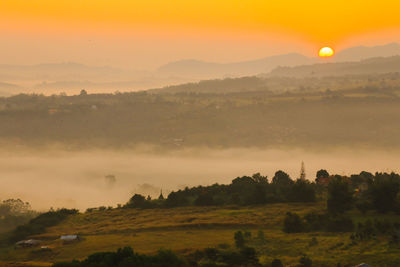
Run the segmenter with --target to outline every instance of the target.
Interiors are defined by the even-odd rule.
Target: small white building
[[[75,241],[79,240],[79,236],[77,235],[63,235],[59,237],[61,238],[60,239],[65,242],[68,242]]]

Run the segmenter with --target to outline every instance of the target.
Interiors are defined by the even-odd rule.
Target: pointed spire
[[[304,161],[302,161],[301,166],[300,174],[300,178],[301,180],[305,180],[306,178],[305,166]]]
[[[164,200],[164,196],[163,195],[162,190],[161,188],[160,194],[158,198],[160,200]]]

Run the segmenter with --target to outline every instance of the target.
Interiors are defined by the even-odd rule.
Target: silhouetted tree
[[[317,170],[316,177],[316,183],[317,181],[318,183],[319,179],[324,178],[328,178],[329,176],[329,174],[327,170],[323,169],[322,169],[318,171]]]
[[[142,208],[144,205],[146,201],[146,198],[143,196],[139,194],[135,194],[129,201],[127,205],[132,208]]]
[[[399,192],[399,186],[400,178],[393,173],[391,174],[382,173],[377,173],[372,183],[369,187],[368,193],[371,197],[374,208],[379,212],[383,213],[396,210],[397,206],[397,196]]]
[[[272,183],[276,185],[287,186],[293,184],[293,181],[288,174],[280,170],[276,172],[272,180]]]

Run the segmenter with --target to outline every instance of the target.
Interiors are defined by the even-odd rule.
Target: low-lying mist
[[[98,150],[69,152],[56,150],[40,151],[0,151],[0,200],[11,198],[20,198],[31,203],[33,209],[44,210],[62,207],[84,209],[90,207],[123,205],[134,193],[158,197],[162,188],[165,197],[171,191],[187,186],[206,185],[217,183],[228,183],[237,176],[249,175],[259,172],[271,179],[275,171],[281,169],[289,173],[294,180],[299,176],[301,161],[305,162],[307,178],[313,180],[317,170],[323,168],[334,174],[347,174],[358,173],[364,170],[372,172],[381,171],[400,171],[400,153],[393,152],[360,150],[356,151],[344,150],[317,152],[298,150],[268,150],[246,149],[212,150],[208,149],[189,149],[180,151],[157,153],[138,150],[130,151],[112,151]]]

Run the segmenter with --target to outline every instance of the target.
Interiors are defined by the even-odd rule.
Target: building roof
[[[78,239],[78,235],[63,235],[59,238],[62,240],[74,240]]]

